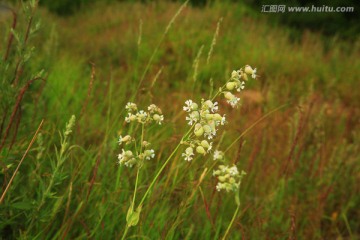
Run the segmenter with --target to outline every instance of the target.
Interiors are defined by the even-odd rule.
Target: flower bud
[[[187,147],[185,151],[186,153],[187,154],[192,154],[193,152],[193,148],[192,147],[188,147],[188,149]]]
[[[205,104],[208,108],[212,108],[213,106],[213,104],[211,100],[208,100],[204,102],[204,106]]]
[[[121,141],[123,142],[127,142],[131,141],[131,136],[129,135],[125,135],[127,136],[123,137]]]
[[[229,82],[226,84],[226,88],[231,91],[232,90],[236,87],[236,83],[234,82]]]
[[[235,183],[237,181],[232,177],[230,177],[229,182],[231,184]]]
[[[136,115],[130,115],[129,118],[130,121],[135,121],[136,119]]]
[[[206,140],[202,140],[201,142],[201,146],[205,148],[209,148],[210,146],[209,144]]]
[[[203,128],[206,133],[210,133],[212,130],[210,126],[208,125],[204,125]]]
[[[193,110],[197,110],[198,108],[198,104],[194,102],[191,104],[191,109]]]
[[[125,156],[129,158],[133,156],[133,153],[129,150],[128,149],[125,153]]]
[[[194,134],[198,137],[202,136],[204,132],[204,131],[203,127],[201,127],[199,128],[194,130]]]
[[[247,74],[243,73],[241,76],[244,80],[248,81],[248,77]]]
[[[246,65],[245,68],[245,73],[247,74],[251,74],[249,75],[253,74],[254,70],[250,67],[252,66]]]
[[[156,114],[154,114],[153,117],[154,120],[157,121],[161,121],[161,119],[160,115]]]
[[[223,176],[219,176],[218,179],[219,181],[223,182],[227,179]]]
[[[197,153],[205,155],[206,153],[205,149],[201,146],[197,146],[196,150],[197,152]]]
[[[238,79],[239,77],[239,75],[237,71],[233,70],[231,76],[232,79]]]
[[[221,171],[219,170],[214,170],[213,172],[213,176],[220,175],[221,173]]]
[[[235,97],[234,96],[231,92],[225,92],[224,95],[226,99],[231,100]]]

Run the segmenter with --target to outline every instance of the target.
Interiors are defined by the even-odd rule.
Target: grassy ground
[[[144,108],[153,102],[163,109],[165,120],[163,126],[149,129],[145,136],[156,151],[156,158],[141,168],[138,193],[142,197],[156,173],[178,143],[188,128],[182,108],[186,99],[198,100],[209,95],[211,78],[215,89],[221,87],[233,70],[247,64],[257,67],[260,78],[248,83],[245,91],[240,95],[242,104],[239,109],[222,108],[229,122],[221,132],[221,145],[225,148],[259,119],[271,111],[285,104],[283,108],[269,115],[244,135],[227,153],[227,160],[247,172],[240,191],[241,208],[230,230],[228,239],[356,239],[360,238],[359,205],[359,139],[360,96],[357,88],[360,72],[360,41],[350,43],[335,39],[323,40],[321,36],[305,31],[298,41],[290,41],[290,31],[269,21],[264,17],[240,4],[219,3],[203,9],[185,7],[164,37],[164,31],[181,5],[166,3],[141,4],[115,3],[110,5],[96,5],[69,17],[61,18],[51,15],[41,8],[36,12],[35,19],[41,19],[41,28],[27,43],[27,47],[35,46],[33,57],[25,63],[18,85],[11,84],[19,57],[14,46],[8,60],[2,62],[1,112],[3,124],[0,139],[5,139],[6,126],[12,122],[11,113],[24,86],[39,70],[44,69],[46,81],[34,81],[26,90],[14,122],[0,152],[1,167],[0,182],[4,191],[39,124],[44,119],[41,134],[28,153],[0,206],[1,239],[52,239],[121,239],[136,178],[136,170],[117,165],[117,155],[121,150],[117,143],[117,136],[126,134],[128,127],[124,124],[125,104],[135,95],[134,101]],[[233,195],[215,191],[216,179],[209,175],[202,179],[200,174],[214,162],[209,158],[197,158],[189,164],[180,156],[186,147],[181,147],[164,170],[144,204],[138,225],[129,229],[128,238],[157,239],[219,239],[224,235],[236,208]],[[4,56],[11,21],[10,17],[1,22],[3,41],[0,51]],[[73,113],[77,119],[74,131],[66,140],[68,147],[64,148],[64,128]],[[222,19],[212,55],[207,63],[208,54],[218,22]],[[17,28],[19,32],[26,32],[26,20],[20,13]],[[143,74],[156,46],[159,47],[147,72]],[[202,47],[196,72],[193,63]],[[198,75],[194,84],[194,71]]]

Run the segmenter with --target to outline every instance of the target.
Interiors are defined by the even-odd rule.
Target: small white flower
[[[246,174],[243,170],[240,175],[239,172],[236,166],[235,165],[231,167],[220,165],[217,170],[213,171],[213,176],[217,177],[218,181],[216,188],[218,191],[223,190],[227,192],[233,191],[237,191],[239,188],[241,181],[242,177]]]
[[[245,73],[248,74],[253,74],[254,72],[254,71],[251,66],[247,65],[245,67]]]
[[[245,83],[246,82],[243,81],[239,82],[239,84],[237,88],[236,87],[237,92],[239,92],[245,88]]]
[[[190,122],[188,122],[189,125],[193,125],[195,123],[199,120],[199,113],[196,111],[194,111],[190,113],[189,116],[186,117],[186,120]]]
[[[118,141],[119,145],[121,145],[122,144],[122,140],[123,138],[120,134]]]
[[[208,138],[209,140],[213,139],[214,136],[216,136],[216,132],[217,130],[211,123],[210,121],[209,123],[210,125],[204,125],[203,127],[205,134],[204,132],[204,136]],[[211,125],[213,126],[211,128],[210,124]]]
[[[128,117],[125,117],[125,121],[128,123],[130,123],[131,119],[130,121],[130,117],[133,115],[130,113],[128,113]]]
[[[155,157],[155,153],[153,149],[149,150],[147,150],[144,152],[145,158],[146,160],[150,160],[150,159]]]
[[[162,112],[160,108],[154,104],[152,104],[148,106],[148,111],[151,113],[157,113],[161,114]]]
[[[235,107],[236,107],[240,99],[240,98],[234,96],[232,99],[226,101],[234,108]]]
[[[213,159],[215,160],[219,160],[223,159],[224,153],[222,151],[216,150],[214,152]]]
[[[137,105],[135,103],[129,102],[128,102],[125,107],[127,110],[131,112],[132,111],[136,111],[137,109]]]
[[[182,155],[186,161],[190,161],[192,160],[194,155],[193,150],[193,148],[192,147],[188,147],[185,151],[185,153],[182,153]]]
[[[215,135],[214,136],[212,132],[205,132],[204,136],[208,138],[208,140],[212,140]]]
[[[218,102],[214,102],[213,106],[211,107],[211,111],[214,113],[218,111]]]
[[[233,176],[239,175],[239,173],[237,168],[234,164],[234,166],[232,166],[229,170],[230,175]]]
[[[251,75],[254,80],[257,76],[256,73],[256,70],[257,72],[256,68],[253,70],[253,73]]]
[[[162,115],[154,114],[153,117],[154,121],[158,123],[160,125],[161,125],[164,119],[164,116]]]
[[[213,143],[211,141],[207,150],[207,154],[208,153],[212,150],[212,145]]]
[[[233,70],[231,76],[232,79],[237,80],[240,78],[240,75],[238,71]]]
[[[142,110],[140,110],[136,115],[138,122],[143,122],[141,123],[145,122],[148,115],[147,113]]]
[[[123,148],[122,151],[122,153],[118,154],[118,161],[119,159],[118,164],[122,164],[122,160],[123,161],[125,156],[125,152]]]
[[[127,142],[131,141],[131,136],[129,135],[127,135],[123,137],[120,135],[118,141],[119,145],[121,145],[123,143],[129,143]]]
[[[193,103],[193,101],[192,100],[188,100],[184,103],[186,104],[183,108],[184,111],[189,112],[191,111],[191,107]]]
[[[226,122],[225,113],[222,117],[221,121],[221,125],[225,125]]]

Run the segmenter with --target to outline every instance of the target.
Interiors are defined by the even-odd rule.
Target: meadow
[[[358,89],[360,72],[360,39],[344,40],[335,36],[327,37],[306,30],[295,36],[292,29],[268,20],[266,16],[242,4],[218,1],[201,8],[162,1],[145,3],[95,3],[70,16],[59,17],[31,2],[15,6],[16,27],[10,9],[1,10],[0,29],[1,42],[0,47],[0,183],[2,187],[0,205],[0,239],[360,239],[359,205],[360,115],[360,93]],[[256,79],[249,78],[244,89],[236,94],[240,99],[240,106],[232,108],[222,94],[218,95],[219,112],[226,115],[227,124],[219,128],[211,150],[202,157],[198,150],[191,161],[183,160],[188,145],[179,143],[188,141],[194,129],[186,120],[185,101],[191,99],[200,104],[201,99],[210,99],[231,77],[234,70],[244,69],[247,64],[257,69]],[[122,146],[119,136],[136,135],[141,146],[132,149],[145,155],[144,138],[155,152],[154,158],[142,161],[131,168],[119,163]],[[129,111],[126,107],[128,102],[136,103],[139,109],[146,109],[151,103],[161,108],[164,119],[161,124],[129,123],[125,120]],[[216,191],[221,177],[213,177],[213,171],[224,163],[246,173],[241,180],[241,187],[226,191]],[[212,160],[216,148],[226,150],[223,160]]]

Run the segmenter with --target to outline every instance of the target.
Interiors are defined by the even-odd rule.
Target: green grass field
[[[178,2],[93,4],[71,16],[59,17],[27,3],[25,11],[18,5],[15,31],[11,31],[13,17],[9,10],[0,10],[0,85],[0,183],[2,187],[0,205],[0,239],[327,239],[360,239],[360,186],[360,132],[360,93],[358,89],[360,72],[360,41],[326,37],[305,30],[294,40],[292,30],[268,20],[266,16],[243,5],[218,1],[204,8],[182,7]],[[226,150],[225,164],[246,171],[238,193],[215,190],[219,180],[211,175],[220,163],[213,160],[210,153],[203,156],[196,154],[190,163],[182,155],[188,146],[178,145],[189,128],[183,106],[188,98],[199,103],[201,98],[208,99],[228,80],[232,72],[248,64],[257,68],[258,78],[246,81],[246,88],[238,94],[241,104],[237,109],[231,108],[222,96],[217,98],[221,114],[226,114],[227,124],[219,128],[213,147]],[[156,155],[142,166],[129,168],[117,163],[121,148],[117,138],[128,134],[149,141]],[[163,125],[149,124],[143,132],[139,124],[125,122],[127,102],[135,102],[141,110],[153,103],[160,107],[164,116]],[[76,116],[75,127],[66,126],[72,115]],[[136,217],[136,208],[141,202],[141,213]],[[240,208],[235,199],[239,192]]]

